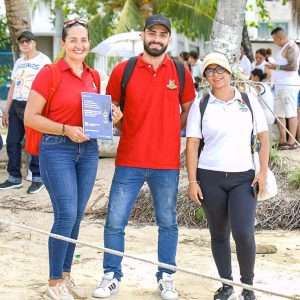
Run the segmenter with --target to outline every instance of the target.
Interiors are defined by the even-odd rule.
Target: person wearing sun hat
[[[247,94],[256,121],[258,139],[261,143],[260,155],[261,170],[256,176],[251,151],[251,136],[253,127],[251,111],[240,92],[231,85],[231,79],[232,69],[227,59],[223,54],[215,52],[209,54],[204,58],[201,72],[210,85],[211,89],[208,95],[203,97],[201,101],[207,101],[205,112],[200,113],[199,103],[194,102],[189,112],[187,124],[187,142],[186,149],[189,184],[188,190],[190,198],[204,209],[207,219],[211,236],[211,244],[214,260],[221,278],[233,280],[232,275],[230,240],[231,231],[236,245],[241,277],[241,283],[253,285],[255,254],[255,246],[254,229],[256,202],[252,186],[257,182],[260,192],[264,189],[268,165],[269,145],[268,128],[264,113],[259,103],[253,95]],[[232,285],[225,284],[215,292],[214,300],[225,300],[236,299]],[[256,299],[253,291],[244,289],[238,298],[242,300],[252,300]],[[199,156],[200,139],[205,140]]]

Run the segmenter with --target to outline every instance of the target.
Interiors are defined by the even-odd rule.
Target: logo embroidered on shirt
[[[244,112],[248,111],[248,109],[244,101],[239,99],[237,99],[238,104],[240,109],[240,111]]]
[[[169,80],[169,83],[167,84],[167,88],[172,90],[177,88],[177,86],[175,82],[175,80]]]

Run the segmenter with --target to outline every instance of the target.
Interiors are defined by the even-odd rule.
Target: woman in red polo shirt
[[[41,115],[44,107],[48,100],[51,87],[51,69],[46,66],[41,70],[34,81],[25,113],[25,124],[44,133],[40,146],[40,165],[42,177],[51,199],[54,213],[54,222],[51,232],[57,234],[72,238],[77,239],[81,220],[88,200],[92,191],[97,171],[99,153],[96,139],[91,139],[83,133],[82,124],[82,111],[81,92],[88,92],[95,93],[100,92],[100,87],[97,89],[91,69],[83,62],[89,51],[90,44],[87,24],[82,19],[64,22],[61,45],[65,53],[65,57],[59,60],[57,64],[61,72],[61,80],[52,97],[47,118]],[[50,272],[49,287],[46,293],[51,299],[74,300],[73,296],[82,299],[87,298],[86,291],[76,287],[70,274],[75,245],[49,237],[48,243]],[[116,115],[120,111],[114,111],[112,118],[117,120]]]

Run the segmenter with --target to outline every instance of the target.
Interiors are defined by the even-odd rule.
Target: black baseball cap
[[[22,38],[25,38],[29,40],[33,40],[36,41],[36,38],[32,32],[28,31],[25,31],[23,32],[19,35],[17,39],[18,41]]]
[[[165,16],[161,14],[155,14],[157,15],[153,15],[147,18],[146,21],[145,25],[144,30],[149,28],[154,25],[162,25],[166,27],[168,30],[170,34],[171,32],[171,24],[169,19]]]

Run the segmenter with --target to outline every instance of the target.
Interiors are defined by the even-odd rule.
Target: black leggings
[[[254,170],[250,170],[243,172],[221,172],[202,169],[198,169],[197,174],[197,179],[200,184],[204,199],[202,203],[208,222],[211,238],[211,245],[213,255],[218,271],[220,277],[232,280],[231,254],[230,245],[230,232],[232,231],[233,238],[236,244],[236,249],[237,257],[240,269],[241,282],[247,284],[253,285],[255,257],[256,249],[254,233],[254,229],[256,205],[256,201],[251,187],[251,183],[255,175]]]

